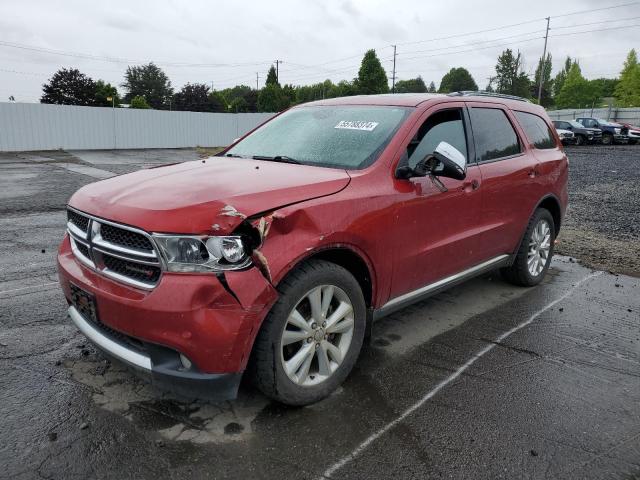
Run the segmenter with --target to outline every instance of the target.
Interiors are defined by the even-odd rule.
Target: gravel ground
[[[559,237],[558,253],[577,258],[580,262],[593,268],[640,277],[640,146],[636,145],[595,146],[567,147],[566,151],[570,161],[570,173],[569,188],[570,204],[567,216]]]

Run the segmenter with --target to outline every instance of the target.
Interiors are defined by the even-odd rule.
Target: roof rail
[[[447,95],[452,96],[483,96],[501,98],[514,100],[526,102],[531,103],[528,99],[521,97],[512,95],[495,93],[491,92],[483,91],[458,91],[456,92],[452,92]]]

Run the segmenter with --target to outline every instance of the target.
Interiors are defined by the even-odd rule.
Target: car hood
[[[556,130],[559,135],[562,134],[568,134],[570,135],[574,133],[568,130],[562,129],[556,129]]]
[[[245,218],[283,206],[335,193],[346,187],[351,179],[346,170],[236,158],[211,157],[202,160],[143,170],[90,184],[77,191],[68,202],[70,206],[95,216],[138,227],[151,232],[204,234],[213,232],[229,233]]]

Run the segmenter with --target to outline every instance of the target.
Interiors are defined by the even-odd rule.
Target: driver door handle
[[[472,179],[474,180],[470,180],[464,181],[461,187],[461,190],[468,192],[474,191],[475,190],[479,188],[480,184],[478,180],[476,179]]]

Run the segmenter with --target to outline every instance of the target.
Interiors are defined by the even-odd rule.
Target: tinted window
[[[515,114],[526,135],[537,149],[551,149],[556,147],[556,142],[546,122],[540,117],[536,115],[519,111],[514,111]],[[565,124],[562,128],[569,126]]]
[[[286,156],[305,164],[328,167],[351,169],[362,169],[374,162],[412,109],[400,107],[374,106],[309,106],[291,109],[261,127],[234,146],[225,154],[250,158],[254,156]]]
[[[492,160],[521,153],[520,145],[516,134],[504,111],[500,109],[486,108],[471,108],[470,113],[478,160],[483,161]]]
[[[458,150],[468,159],[465,131],[460,109],[453,109],[438,112],[430,116],[422,125],[415,136],[410,143],[407,149],[407,153],[409,158],[408,163],[411,168],[415,167],[417,163],[429,154],[433,153],[440,142],[447,142]]]

